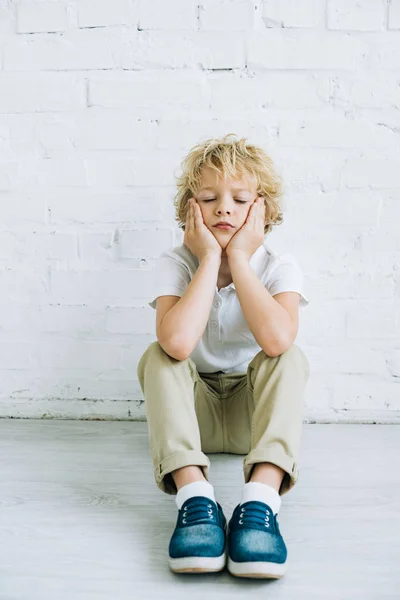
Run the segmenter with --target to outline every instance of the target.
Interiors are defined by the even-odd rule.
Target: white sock
[[[274,514],[278,514],[281,504],[281,498],[278,492],[272,487],[266,484],[258,482],[248,482],[243,486],[241,504],[251,501],[260,501],[268,505],[272,510]]]
[[[180,488],[176,495],[176,503],[179,511],[184,503],[190,498],[196,496],[203,496],[207,497],[216,502],[214,493],[214,489],[212,485],[207,481],[195,481]]]

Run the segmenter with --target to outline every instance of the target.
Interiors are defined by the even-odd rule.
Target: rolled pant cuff
[[[193,465],[198,466],[202,469],[204,476],[208,482],[209,474],[210,462],[208,458],[203,452],[195,450],[190,450],[186,451],[179,451],[164,458],[154,470],[154,474],[156,482],[159,488],[167,494],[176,495],[177,489],[172,477],[173,476],[165,477],[173,471],[180,468]]]
[[[246,457],[243,462],[243,467],[245,483],[248,483],[250,479],[253,466],[258,463],[267,462],[271,463],[286,471],[282,481],[279,493],[282,495],[288,492],[294,486],[298,479],[299,471],[297,464],[294,459],[285,454],[282,448],[278,446],[274,446],[272,447],[252,450]]]

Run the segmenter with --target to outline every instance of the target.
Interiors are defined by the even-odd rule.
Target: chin
[[[223,232],[222,231],[223,235],[214,235],[214,236],[218,241],[222,249],[225,249],[229,243],[232,238],[234,234],[233,231],[231,235],[229,235],[229,232]],[[217,232],[220,233],[222,232]]]

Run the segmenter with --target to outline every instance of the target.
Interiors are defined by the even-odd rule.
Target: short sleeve
[[[158,259],[154,272],[154,286],[155,290],[154,299],[147,304],[156,310],[156,301],[157,297],[167,295],[183,296],[186,289],[190,282],[190,277],[188,268],[178,257],[174,257],[170,252],[164,252]]]
[[[304,292],[304,275],[298,263],[294,257],[289,254],[285,254],[277,258],[267,279],[266,286],[272,296],[282,292],[297,292],[301,295],[299,306],[304,308],[310,303]]]

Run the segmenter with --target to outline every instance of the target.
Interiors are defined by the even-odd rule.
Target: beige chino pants
[[[190,358],[180,361],[169,356],[156,340],[147,348],[139,362],[137,372],[140,385],[144,395],[150,445],[156,484],[164,493],[177,494],[177,489],[170,472],[189,465],[196,465],[202,468],[204,475],[208,481],[210,464],[207,453],[228,453],[245,455],[243,466],[245,483],[249,482],[254,465],[261,462],[271,462],[286,471],[279,491],[281,495],[289,491],[297,481],[299,473],[298,458],[303,418],[304,392],[309,375],[309,363],[303,351],[295,344],[279,356],[270,358],[263,350],[256,354],[249,364],[246,373],[199,373],[194,362]]]

